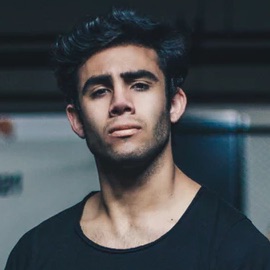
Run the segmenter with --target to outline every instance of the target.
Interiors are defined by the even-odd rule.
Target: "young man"
[[[92,192],[80,203],[44,222],[23,236],[13,250],[7,263],[6,270],[17,269],[35,270],[42,269],[54,270],[67,269],[160,269],[207,270],[250,269],[263,270],[270,269],[270,245],[268,240],[262,236],[245,216],[218,199],[215,195],[186,176],[174,165],[171,146],[171,125],[179,120],[185,109],[186,97],[181,87],[187,72],[187,51],[185,39],[176,29],[168,25],[154,22],[147,18],[138,16],[134,12],[114,10],[111,14],[81,23],[70,33],[59,38],[54,51],[57,63],[56,73],[60,87],[66,95],[68,103],[66,110],[73,131],[80,137],[86,139],[88,147],[95,157],[101,188],[100,192]]]

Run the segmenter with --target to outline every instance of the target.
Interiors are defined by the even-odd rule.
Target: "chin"
[[[132,147],[129,149],[124,149],[116,151],[108,151],[106,155],[102,155],[99,159],[100,163],[106,164],[111,167],[116,169],[117,168],[125,168],[129,169],[133,168],[133,169],[145,167],[154,162],[160,155],[164,150],[168,144],[168,136],[166,139],[158,144],[150,145],[145,145],[142,147]]]

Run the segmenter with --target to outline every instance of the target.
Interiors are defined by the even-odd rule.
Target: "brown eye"
[[[137,83],[133,85],[132,88],[137,91],[145,91],[149,89],[149,85],[145,83]]]
[[[92,98],[98,98],[106,95],[109,91],[109,89],[104,88],[100,88],[102,89],[99,89],[93,92],[91,95]]]

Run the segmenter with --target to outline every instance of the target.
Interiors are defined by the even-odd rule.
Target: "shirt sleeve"
[[[270,244],[269,240],[258,231],[252,223],[248,219],[244,219],[239,222],[232,227],[224,236],[222,241],[217,249],[217,254],[215,262],[215,266],[211,269],[222,270],[270,270]]]

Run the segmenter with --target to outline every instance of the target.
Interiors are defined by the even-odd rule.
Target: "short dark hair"
[[[93,19],[88,18],[74,27],[72,31],[64,35],[59,36],[53,48],[53,54],[55,66],[55,73],[59,87],[64,94],[67,102],[73,104],[77,104],[78,94],[77,88],[78,84],[78,69],[94,54],[107,48],[123,45],[137,45],[153,49],[155,50],[158,56],[158,65],[163,72],[166,79],[166,94],[169,101],[175,94],[176,87],[181,87],[187,74],[188,66],[188,56],[187,35],[171,24],[163,22],[156,22],[145,16],[140,16],[131,10],[113,9],[110,13],[105,16],[100,16]]]

